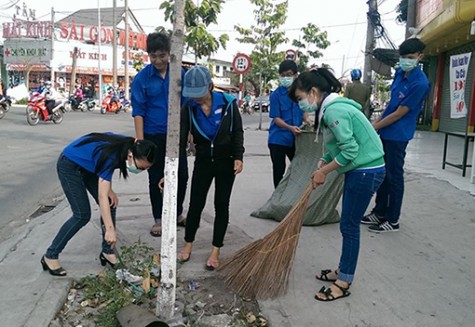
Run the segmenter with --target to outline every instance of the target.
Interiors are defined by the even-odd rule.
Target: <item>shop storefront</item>
[[[12,86],[27,82],[29,89],[38,87],[40,80],[51,80],[57,88],[69,90],[71,83],[91,86],[98,92],[99,78],[101,74],[103,84],[112,84],[113,68],[113,45],[114,35],[112,27],[104,26],[100,27],[85,23],[78,22],[76,17],[85,17],[81,10],[55,23],[54,33],[51,21],[38,21],[31,17],[15,17],[13,21],[3,24],[4,50],[4,59],[8,76],[8,84]],[[125,53],[125,31],[118,28],[117,41],[117,66],[118,84],[123,86],[125,77],[125,64],[128,63],[129,80],[133,78],[137,72],[136,67],[137,63],[148,64],[149,60],[145,51],[146,43],[146,34],[130,31],[128,40],[129,50],[128,57]],[[71,82],[74,69],[76,80]]]
[[[429,101],[433,113],[432,126],[433,131],[448,131],[473,132],[475,125],[475,44],[475,33],[471,27],[475,17],[475,1],[459,0],[428,0],[417,2],[417,13],[416,18],[417,28],[421,31],[418,35],[427,45],[425,52],[431,67],[429,73],[430,82],[433,87]]]

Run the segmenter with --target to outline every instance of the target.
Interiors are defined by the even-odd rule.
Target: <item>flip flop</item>
[[[178,258],[177,258],[179,263],[185,263],[189,261],[191,257],[191,252],[180,252],[178,256]],[[184,258],[185,257],[187,258]]]
[[[161,237],[161,225],[157,224],[154,224],[151,229],[150,232],[151,236],[156,237]],[[159,228],[159,230],[156,229]]]
[[[219,260],[209,259],[208,260],[205,266],[205,269],[209,271],[213,271],[219,267]]]

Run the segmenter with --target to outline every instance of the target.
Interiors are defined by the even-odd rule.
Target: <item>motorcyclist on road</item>
[[[45,83],[43,79],[42,78],[39,82],[40,86],[36,89],[36,93],[37,92],[41,94],[44,92],[45,88],[46,88]]]
[[[79,103],[83,100],[84,96],[83,90],[82,89],[80,85],[79,84],[76,88],[75,95],[77,102]]]
[[[115,87],[110,86],[108,89],[108,92],[111,96],[110,105],[112,108],[113,103],[116,103],[119,108],[119,94],[120,96],[119,90],[119,86],[117,85],[113,86]]]
[[[45,104],[47,108],[49,116],[50,119],[53,114],[53,110],[55,106],[56,102],[55,98],[57,98],[57,96],[56,92],[53,87],[52,89],[52,84],[49,80],[44,83],[44,89],[41,93],[45,98]]]

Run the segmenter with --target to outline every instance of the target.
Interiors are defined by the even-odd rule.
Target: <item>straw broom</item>
[[[262,299],[273,298],[285,294],[288,288],[289,277],[291,272],[302,225],[307,206],[308,199],[313,189],[311,182],[300,198],[295,204],[290,211],[274,230],[262,238],[246,246],[238,251],[233,255],[222,262],[218,270],[224,278],[225,282],[238,294],[244,297]]]

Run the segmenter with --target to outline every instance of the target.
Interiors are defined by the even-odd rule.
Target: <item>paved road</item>
[[[48,122],[41,122],[36,126],[28,126],[26,119],[24,106],[14,106],[0,122],[0,150],[2,154],[2,171],[0,177],[0,242],[9,237],[13,228],[17,227],[26,222],[25,217],[29,217],[37,210],[43,206],[53,205],[63,196],[55,170],[56,159],[66,144],[79,136],[92,132],[112,131],[129,135],[134,135],[133,121],[129,113],[112,114],[102,115],[97,110],[93,112],[66,112],[63,122],[58,125]],[[243,121],[245,128],[254,129],[258,127],[260,118],[258,113],[251,115],[243,115]],[[269,124],[268,114],[263,113],[262,129],[268,128]]]
[[[55,198],[62,195],[55,170],[56,160],[65,145],[75,138],[93,131],[111,131],[133,135],[133,125],[130,113],[100,115],[99,111],[89,112],[66,112],[63,122],[58,125],[48,122],[41,122],[36,126],[31,126],[27,124],[24,106],[14,106],[0,122],[0,150],[2,154],[2,171],[0,177],[0,242],[8,237],[12,229],[24,223],[26,217],[28,217],[42,205],[49,205],[53,203]]]

